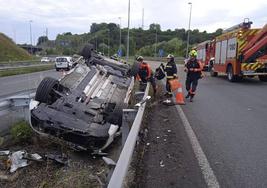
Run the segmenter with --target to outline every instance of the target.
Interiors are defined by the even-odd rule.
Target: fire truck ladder
[[[252,38],[250,42],[249,41],[243,50],[242,49],[243,53],[243,62],[254,62],[255,60],[256,59],[267,54],[267,23],[260,31],[259,33]]]

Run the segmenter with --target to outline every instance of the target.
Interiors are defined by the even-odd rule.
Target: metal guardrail
[[[129,166],[130,165],[133,153],[136,143],[138,135],[140,129],[143,116],[146,104],[146,102],[142,103],[138,110],[137,114],[135,118],[130,131],[128,135],[125,143],[115,168],[108,185],[108,188],[119,188],[123,187],[123,182],[127,174]],[[150,86],[150,83],[148,83],[143,97],[144,102],[148,94]]]
[[[28,108],[30,100],[35,97],[35,93],[30,93],[32,94],[24,95],[16,95],[9,97],[6,98],[1,100],[0,103],[0,116],[2,116],[8,114],[12,109],[13,108],[20,107],[24,107]]]
[[[24,65],[28,65],[38,63],[40,62],[40,59],[36,59],[32,60],[18,61],[1,61],[0,63],[0,67],[3,66],[11,66]]]
[[[129,133],[125,134],[126,140],[114,170],[112,174],[111,178],[108,184],[108,188],[118,188],[123,187],[123,183],[128,171],[131,161],[133,153],[135,147],[142,121],[144,112],[146,105],[146,99],[147,99],[150,86],[149,82],[146,87],[145,92],[143,92],[143,98],[139,104],[140,105],[138,109],[137,113],[135,117]],[[4,99],[0,101],[0,116],[2,116],[8,114],[12,109],[20,107],[20,108],[24,109],[28,109],[30,101],[35,95],[35,93],[32,93],[28,95],[17,95],[10,97]],[[28,113],[24,114],[24,119],[28,118],[28,115],[29,111],[23,113]]]
[[[37,63],[39,64],[35,63],[37,64],[22,65],[10,66],[0,66],[0,71],[14,69],[23,68],[38,67],[50,65],[52,65],[55,63]]]

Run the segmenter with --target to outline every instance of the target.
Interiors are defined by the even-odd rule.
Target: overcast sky
[[[121,17],[122,27],[127,27],[127,22],[128,0],[59,0],[0,0],[0,31],[6,34],[11,38],[18,43],[30,43],[30,26],[29,21],[32,20],[31,26],[32,26],[33,39],[36,43],[38,37],[45,34],[45,28],[48,28],[48,35],[49,39],[54,39],[58,33],[68,32],[77,33],[84,33],[89,32],[91,23],[111,22],[120,24],[119,17]],[[204,31],[212,32],[219,28],[226,28],[236,24],[242,22],[244,18],[249,18],[254,22],[253,27],[263,27],[267,20],[267,0],[254,0],[250,1],[240,0],[191,0],[192,4],[192,10],[191,29],[197,29]],[[131,16],[130,27],[141,27],[142,23],[142,10],[144,7],[144,23],[146,30],[151,23],[160,23],[162,30],[181,28],[188,28],[188,24],[190,7],[187,0],[131,0]]]

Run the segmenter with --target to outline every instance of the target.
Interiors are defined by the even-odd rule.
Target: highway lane
[[[237,188],[252,187],[267,187],[267,122],[267,103],[266,98],[267,84],[254,79],[247,79],[238,83],[231,83],[227,81],[225,77],[213,78],[208,76],[199,81],[199,87],[195,99],[193,103],[188,102],[182,107],[201,145],[218,180],[221,187],[233,187]],[[184,83],[184,73],[180,70],[180,77],[181,75]]]
[[[43,78],[49,76],[57,79],[61,77],[61,73],[60,72],[56,72],[53,68],[53,70],[38,72],[27,74],[18,75],[5,77],[1,77],[0,80],[0,97],[3,98],[7,96],[23,92],[24,93],[31,92],[35,90],[36,89]]]
[[[257,79],[245,79],[241,82],[233,83],[228,82],[225,76],[220,76],[216,78],[210,77],[207,72],[207,76],[199,81],[198,91],[193,103],[186,101],[186,105],[181,107],[188,119],[213,170],[221,187],[232,187],[236,188],[255,187],[267,187],[267,122],[267,103],[266,99],[267,83],[261,82]],[[184,86],[185,78],[185,74],[182,67],[178,65],[179,76]],[[160,64],[150,63],[153,68],[157,67]],[[184,87],[184,93],[186,94]]]

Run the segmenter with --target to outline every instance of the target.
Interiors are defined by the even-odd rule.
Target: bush
[[[25,121],[21,121],[16,123],[12,126],[11,131],[11,135],[15,142],[27,141],[28,140],[32,137],[33,132],[31,128],[27,122]]]

